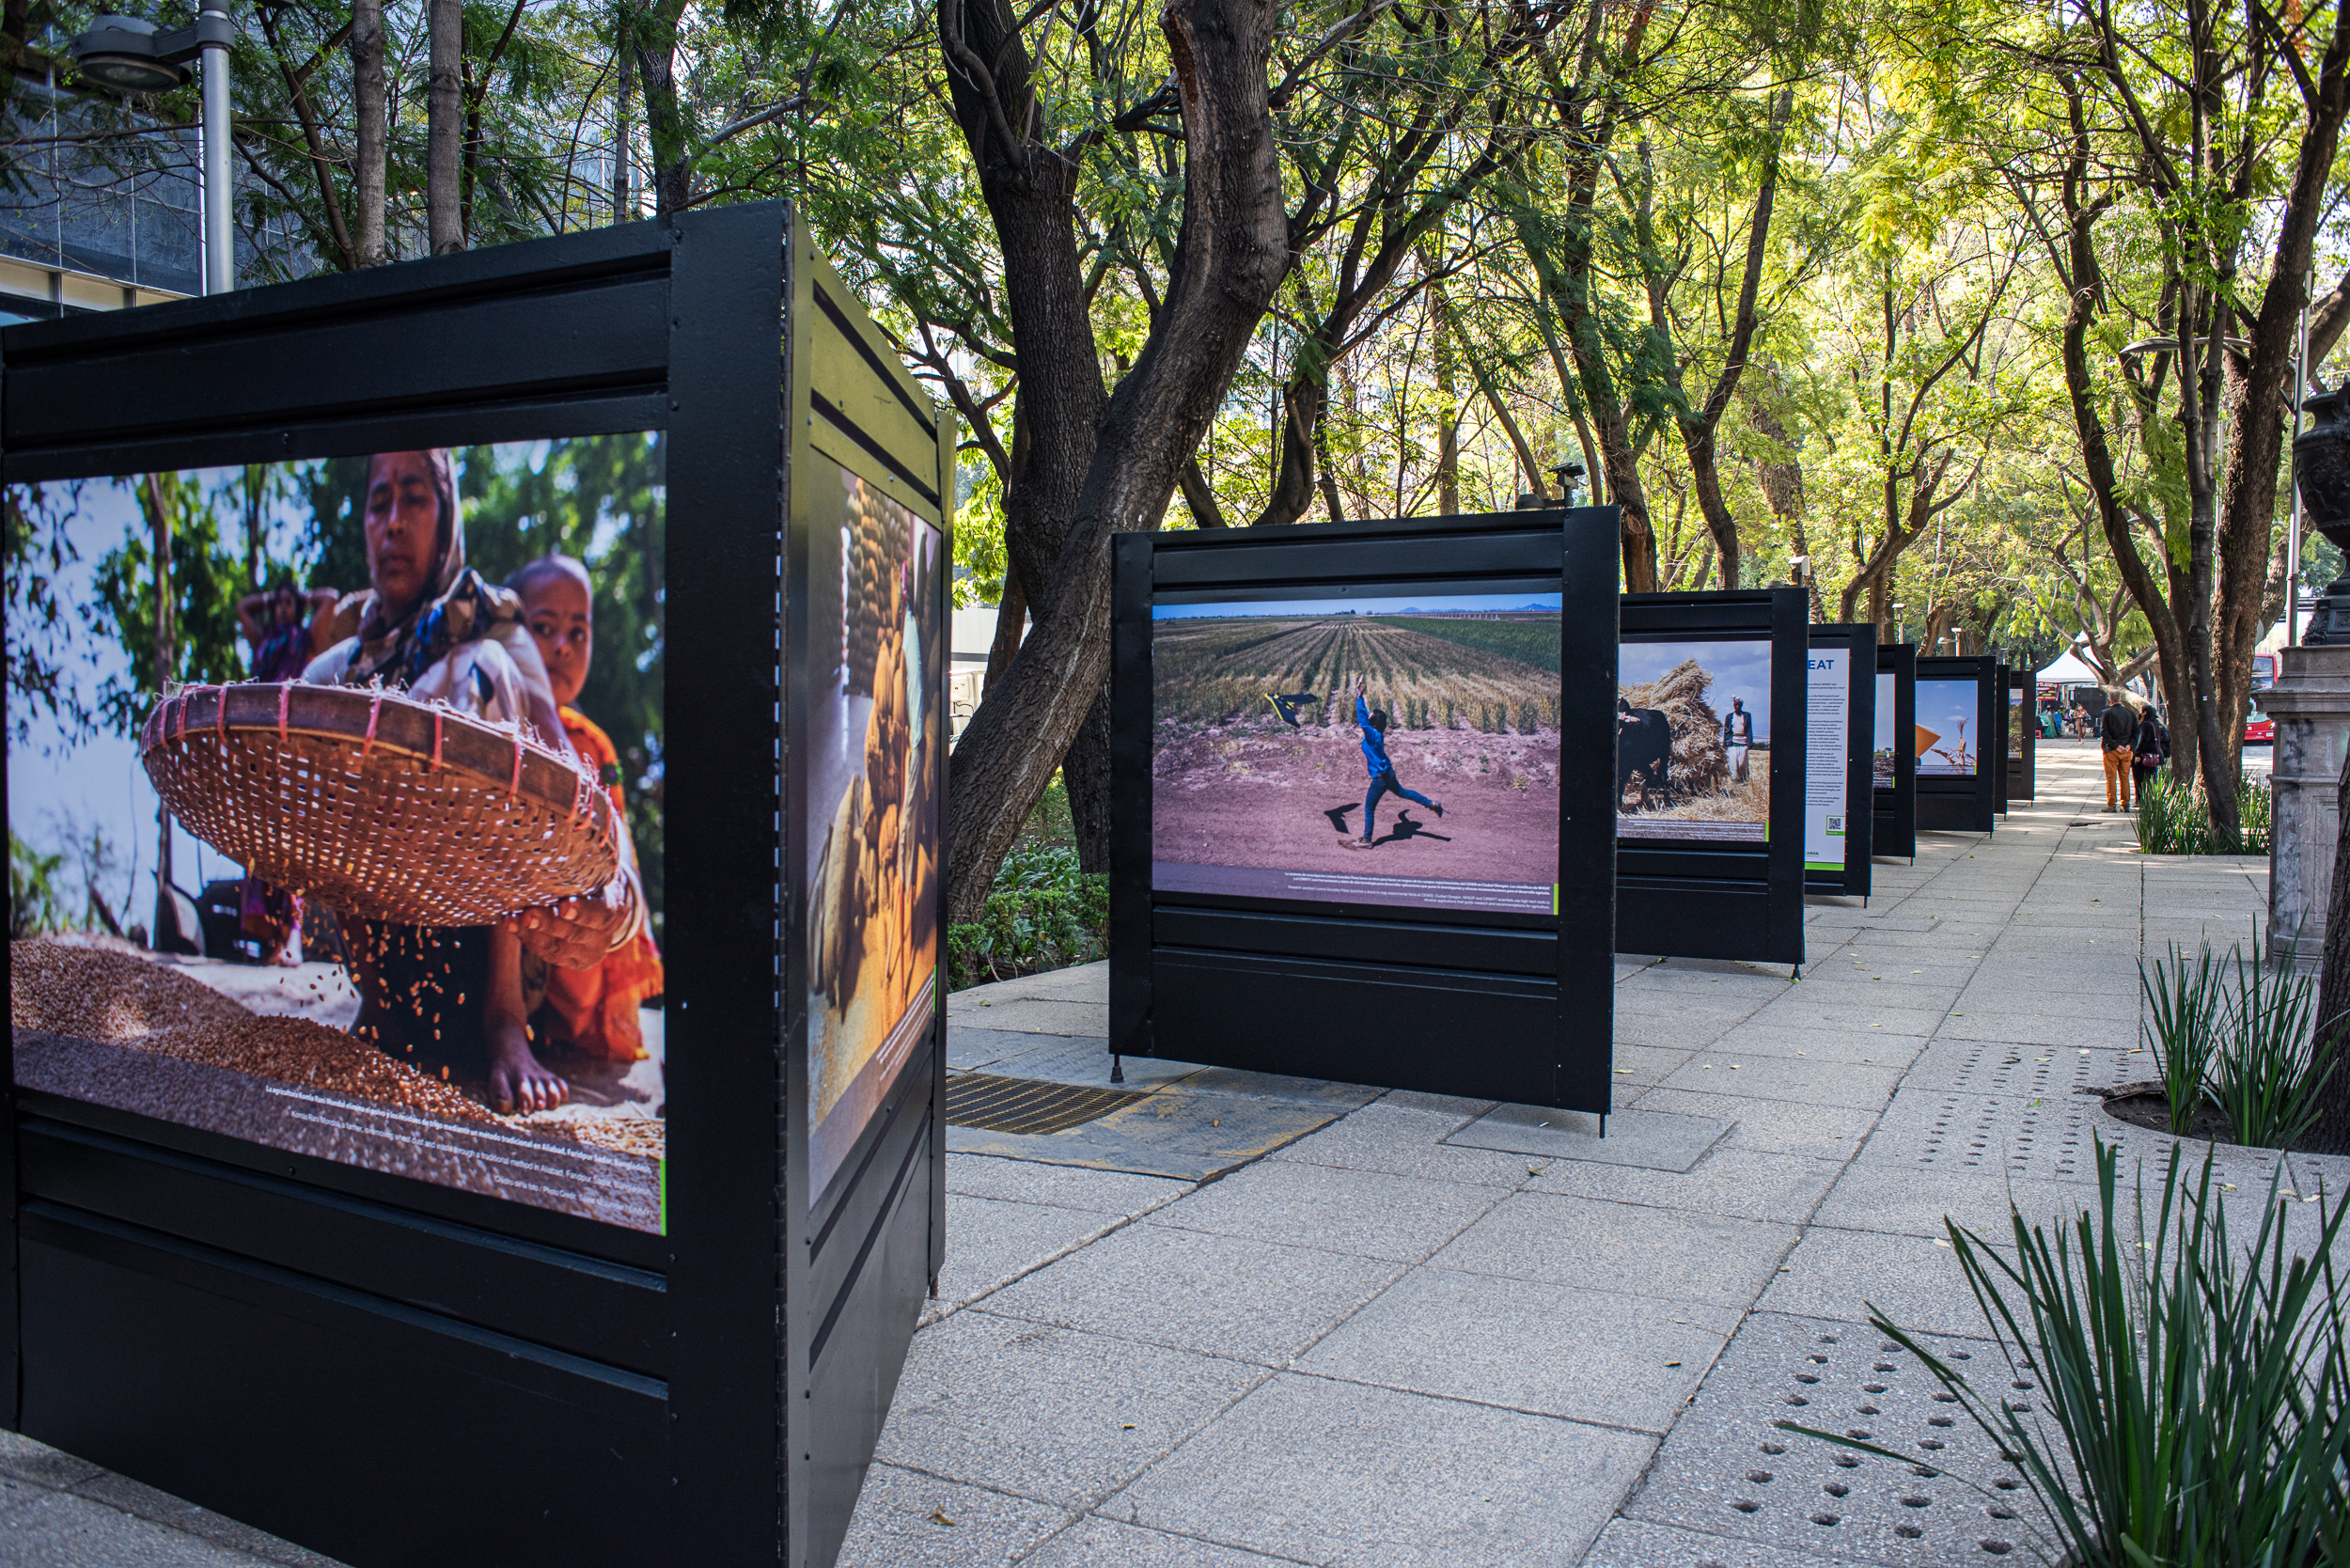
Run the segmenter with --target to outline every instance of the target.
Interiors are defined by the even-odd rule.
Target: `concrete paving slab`
[[[1620,1042],[1614,1044],[1612,1051],[1611,1075],[1619,1088],[1627,1085],[1645,1087],[1657,1083],[1688,1059],[1692,1053],[1687,1049]]]
[[[938,1314],[987,1295],[1006,1283],[1097,1237],[1123,1219],[1120,1215],[1060,1206],[969,1196],[949,1191],[947,1216],[950,1242],[931,1311]]]
[[[1366,1568],[1573,1568],[1653,1450],[1648,1436],[1457,1402],[1285,1373],[1254,1392],[1228,1416],[1112,1499],[1103,1512],[1141,1524],[1316,1562],[1342,1561]]]
[[[1731,1539],[1699,1530],[1619,1517],[1608,1525],[1583,1561],[1581,1568],[1849,1568],[1862,1560],[1839,1556],[1818,1556],[1751,1541]]]
[[[1185,1090],[1253,1098],[1291,1101],[1352,1109],[1376,1101],[1386,1091],[1379,1087],[1242,1071],[1210,1066],[1184,1082]]]
[[[1512,1188],[1527,1181],[1532,1162],[1521,1155],[1484,1149],[1457,1148],[1440,1141],[1469,1120],[1456,1111],[1428,1112],[1395,1104],[1392,1097],[1355,1113],[1275,1152],[1275,1159],[1488,1186]]]
[[[950,1152],[947,1158],[947,1186],[950,1194],[1053,1205],[1120,1215],[1139,1215],[1189,1190],[1192,1183],[1120,1172],[1095,1171],[1026,1160]]]
[[[1983,1040],[2080,1048],[2125,1050],[2141,1043],[2138,1011],[2135,999],[2115,996],[2101,998],[2107,1006],[2073,1012],[1966,1006],[1955,1007],[1939,1032],[1944,1038]]]
[[[43,1488],[67,1489],[102,1471],[99,1466],[16,1433],[0,1430],[0,1476],[24,1481]]]
[[[1085,1517],[1022,1561],[1022,1568],[1261,1568],[1266,1565],[1299,1561],[1217,1544],[1194,1536],[1181,1535],[1095,1516]]]
[[[1676,1114],[1718,1118],[1733,1124],[1724,1147],[1841,1161],[1860,1148],[1879,1118],[1877,1108],[1828,1106],[1800,1102],[1659,1088],[1643,1094],[1635,1107]]]
[[[1928,1045],[1924,1037],[1886,1033],[1878,1030],[1843,1031],[1776,1027],[1751,1021],[1707,1050],[1716,1055],[1734,1047],[1740,1058],[1768,1056],[1829,1062],[1856,1062],[1891,1067],[1904,1066]]]
[[[1789,1225],[1671,1211],[1571,1196],[1521,1192],[1511,1196],[1434,1256],[1437,1266],[1576,1286],[1603,1282],[1636,1294],[1742,1308],[1772,1278],[1798,1231]]]
[[[1731,1043],[1724,1043],[1705,1051],[1664,1080],[1660,1088],[1700,1092],[1733,1092],[1743,1096],[1855,1107],[1872,1107],[1882,1105],[1901,1078],[1901,1070],[1889,1064],[1862,1061],[1813,1061],[1783,1057],[1758,1056],[1748,1058]],[[1651,1108],[1644,1101],[1639,1108]]]
[[[1844,1031],[1877,1030],[1890,1034],[1932,1035],[1943,1018],[1945,1010],[1938,1000],[1926,1006],[1860,1006],[1821,1002],[1800,994],[1774,1003],[1757,1016],[1758,1021],[1775,1027],[1833,1029]]]
[[[1903,1086],[2017,1096],[2027,1098],[2145,1079],[2155,1071],[2142,1052],[2093,1050],[1948,1038],[1931,1043],[1913,1062]]]
[[[837,1568],[958,1568],[965,1563],[1011,1563],[1077,1517],[1070,1509],[941,1479],[885,1464],[875,1464],[869,1469]]]
[[[1716,1147],[1687,1173],[1633,1169],[1566,1159],[1553,1162],[1526,1183],[1528,1190],[1561,1193],[1658,1207],[1795,1224],[1808,1222],[1843,1168],[1834,1161],[1738,1149],[1726,1143]]]
[[[2033,1224],[2046,1224],[2076,1214],[2093,1199],[2093,1190],[2084,1184],[1937,1170],[1929,1182],[1900,1167],[1856,1163],[1842,1172],[1813,1217],[1818,1226],[1935,1238],[1947,1236],[1946,1222],[1954,1222],[1990,1242],[2001,1242],[2011,1236],[2010,1203]]]
[[[31,1498],[5,1514],[5,1553],[9,1568],[259,1568],[274,1560],[217,1544],[176,1523],[155,1522],[114,1508],[93,1498],[70,1493],[49,1492]],[[311,1557],[313,1564],[327,1560]]]
[[[1950,1245],[1937,1239],[1839,1230],[1814,1225],[1804,1236],[1755,1306],[1755,1311],[1865,1322],[1872,1306],[1908,1332],[1978,1337],[1986,1332],[1983,1317]]]
[[[1911,1355],[1862,1325],[1758,1313],[1747,1319],[1696,1402],[1664,1446],[1638,1497],[1624,1512],[1635,1520],[1686,1525],[1796,1553],[1831,1553],[1873,1563],[1935,1565],[2009,1555],[2024,1545],[2028,1496],[1996,1450]],[[1993,1388],[2012,1380],[1996,1347],[1977,1339],[1936,1337],[1927,1346],[1963,1370],[1981,1369]],[[1780,1420],[1850,1435],[1915,1457],[1905,1463],[1862,1454],[1774,1425]],[[2016,1502],[1988,1502],[1958,1478],[1975,1481],[1995,1498],[2007,1496],[1996,1483],[2008,1481]]]
[[[1545,1158],[1684,1172],[1728,1134],[1727,1121],[1634,1109],[1612,1112],[1603,1128],[1600,1119],[1583,1112],[1503,1105],[1450,1135],[1445,1141],[1455,1146],[1506,1151]]]
[[[1276,1366],[1284,1365],[1399,1278],[1406,1265],[1324,1250],[1195,1231],[1138,1226],[1128,1228],[1025,1278],[988,1298],[991,1313]],[[1135,1289],[1143,1278],[1151,1282],[1147,1293]]]
[[[966,1026],[950,1020],[948,1030],[948,1063],[950,1071],[979,1070],[1038,1050],[1038,1038],[1031,1034]]]
[[[202,1541],[223,1551],[287,1568],[339,1568],[333,1560],[227,1516],[197,1506],[129,1478],[108,1474],[88,1479],[73,1488],[76,1495],[153,1524]]]
[[[1442,1247],[1505,1196],[1499,1190],[1481,1186],[1291,1162],[1266,1161],[1235,1173],[1151,1215],[1138,1223],[1314,1247],[1392,1262],[1418,1262]]]
[[[949,996],[949,1020],[999,1030],[1107,1039],[1107,1003],[1060,997],[1010,997],[999,1002],[988,999],[958,1004],[960,993]]]
[[[2094,1180],[2090,1118],[2096,1102],[2087,1095],[2054,1092],[2031,1096],[1972,1093],[1921,1087],[1904,1087],[1892,1099],[1859,1157],[1866,1162],[1900,1166],[1928,1178],[1944,1172],[2003,1171],[2013,1176],[2059,1181]]]
[[[1661,1434],[1668,1429],[1736,1325],[1736,1309],[1435,1268],[1415,1269],[1312,1348],[1299,1362],[1300,1370],[1378,1386]]]
[[[875,1457],[886,1463],[1071,1508],[1089,1506],[1139,1472],[1266,1376],[1262,1369],[1246,1363],[1000,1317],[971,1308],[916,1334]]]

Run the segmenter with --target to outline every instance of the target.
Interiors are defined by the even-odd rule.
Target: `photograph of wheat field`
[[[1166,890],[1550,914],[1559,847],[1559,595],[1535,591],[1502,594],[1327,599],[1161,605],[1153,608],[1153,886]]]

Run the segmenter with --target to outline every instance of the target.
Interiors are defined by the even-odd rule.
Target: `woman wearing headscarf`
[[[542,660],[525,623],[518,595],[489,583],[468,566],[450,454],[438,450],[379,453],[370,460],[362,505],[370,587],[337,605],[336,624],[355,628],[308,664],[302,679],[320,684],[381,684],[424,701],[440,701],[492,725],[519,725],[539,743],[570,756],[570,748]],[[531,957],[566,969],[590,966],[642,929],[642,904],[633,856],[624,844],[621,870],[601,894],[519,913],[495,927],[432,929],[373,921],[355,921],[352,968],[363,1004],[354,1030],[385,1049],[478,1058],[485,1062],[489,1100],[499,1110],[546,1109],[568,1097],[566,1082],[538,1060],[522,1033],[483,1027],[495,933],[515,939]]]

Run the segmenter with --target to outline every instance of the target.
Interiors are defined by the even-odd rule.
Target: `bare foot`
[[[487,1090],[491,1105],[501,1114],[513,1114],[553,1108],[570,1097],[566,1080],[542,1065],[530,1049],[526,1030],[520,1022],[493,1021],[485,1027],[490,1065]]]

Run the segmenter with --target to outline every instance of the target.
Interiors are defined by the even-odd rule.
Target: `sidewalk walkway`
[[[1929,835],[1914,867],[1880,861],[1872,900],[1815,902],[1802,981],[1777,966],[1624,959],[1617,964],[1617,1114],[1602,1145],[1566,1116],[1427,1096],[1130,1060],[1127,1085],[1151,1098],[1073,1132],[1031,1137],[952,1130],[949,1262],[913,1350],[842,1562],[850,1567],[1235,1568],[1283,1561],[1421,1568],[1809,1568],[2031,1560],[2021,1506],[1987,1503],[1955,1477],[1998,1483],[1998,1456],[1864,1321],[1869,1301],[1951,1355],[1984,1360],[1980,1316],[1939,1234],[1945,1213],[1987,1233],[2003,1223],[2008,1196],[2046,1219],[2092,1198],[2092,1131],[2152,1162],[2170,1140],[2108,1121],[2080,1089],[2152,1076],[2138,1047],[2138,959],[2177,942],[2244,940],[2264,902],[2265,861],[2140,859],[2124,818],[2104,816],[2094,753],[2050,743],[2040,749],[2041,802],[2015,809],[1993,837]],[[244,1564],[321,1560],[19,1439],[0,1437],[0,1564]],[[951,1065],[1037,1081],[1106,1083],[1104,976],[1100,965],[958,994],[949,1004]],[[1778,1418],[1866,1435],[1917,1462],[1868,1460],[1775,1429]],[[2225,1150],[2220,1165],[2241,1205],[2263,1203],[2276,1156]],[[2286,1188],[2342,1187],[2350,1162],[2292,1157]]]

